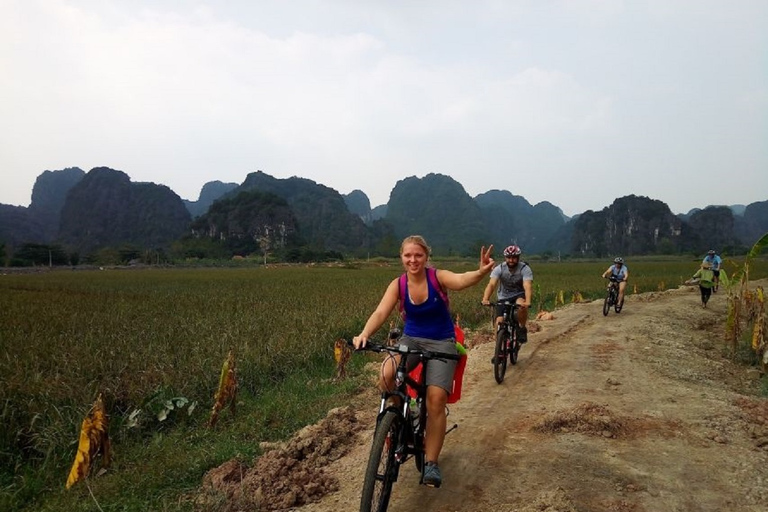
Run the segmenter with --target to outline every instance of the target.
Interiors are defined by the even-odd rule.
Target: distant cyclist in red
[[[518,321],[520,328],[516,334],[519,343],[527,343],[527,330],[526,326],[529,308],[531,304],[533,291],[532,285],[533,281],[533,273],[531,267],[525,262],[520,262],[521,249],[516,245],[510,245],[504,251],[505,262],[500,264],[493,269],[490,276],[490,280],[484,291],[482,301],[485,305],[489,304],[491,294],[498,285],[498,302],[509,300],[515,301],[518,305]],[[495,323],[497,328],[503,318],[504,306],[497,304],[496,309],[496,318]]]

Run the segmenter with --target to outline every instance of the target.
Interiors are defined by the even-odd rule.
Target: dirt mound
[[[545,433],[565,433],[574,432],[611,438],[619,437],[626,429],[626,421],[619,418],[605,406],[589,402],[584,402],[570,409],[556,412],[548,415],[533,427],[534,431]]]
[[[744,419],[751,423],[768,427],[768,401],[752,399],[743,396],[737,398],[735,402],[744,412]]]
[[[337,477],[326,470],[329,464],[345,455],[356,441],[355,434],[364,427],[350,407],[332,409],[323,420],[300,431],[283,446],[271,450],[260,456],[250,468],[238,461],[232,460],[208,472],[203,478],[203,490],[197,502],[200,510],[219,510],[225,512],[236,512],[248,510],[261,510],[265,511],[284,510],[316,501],[331,492],[338,490],[339,485]]]

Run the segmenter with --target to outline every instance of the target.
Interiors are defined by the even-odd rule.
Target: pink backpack
[[[427,277],[433,288],[437,290],[439,295],[445,304],[448,309],[449,307],[449,299],[447,294],[439,282],[436,276],[436,269],[433,267],[427,267]],[[405,321],[405,311],[404,306],[405,296],[405,292],[407,284],[407,274],[403,273],[399,279],[399,311],[402,319]]]

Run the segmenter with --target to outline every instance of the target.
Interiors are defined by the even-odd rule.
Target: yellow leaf
[[[335,378],[338,380],[346,378],[346,366],[351,356],[351,351],[344,339],[337,339],[334,345],[334,354],[337,365]]]
[[[216,424],[220,411],[228,404],[234,416],[235,410],[237,387],[237,383],[235,371],[235,362],[233,353],[230,349],[228,356],[223,365],[218,388],[215,397],[214,403],[208,425],[211,427]]]
[[[762,339],[762,323],[759,321],[755,321],[753,329],[752,342],[752,346],[753,350],[757,351],[761,345]]]
[[[97,454],[102,453],[102,467],[108,466],[110,461],[110,442],[108,436],[108,420],[101,395],[99,395],[90,412],[83,420],[80,432],[77,453],[66,483],[67,489],[88,475],[93,460]]]

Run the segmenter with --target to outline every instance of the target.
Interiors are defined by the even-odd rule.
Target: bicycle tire
[[[609,291],[606,296],[603,306],[603,316],[607,316],[609,312],[612,305],[611,302],[611,292]]]
[[[508,339],[508,331],[504,328],[499,328],[497,331],[494,360],[493,367],[494,365],[494,378],[499,385],[503,382],[507,364],[506,344]]]
[[[412,433],[413,438],[414,456],[414,461],[418,471],[423,474],[425,460],[424,443],[424,437],[426,429],[427,414],[426,409],[426,402],[422,402],[421,406],[422,410],[420,412],[420,427]]]
[[[423,473],[425,459],[425,455],[423,446],[423,442],[420,442],[415,446],[416,452],[414,455],[414,461],[417,469],[419,473]]]
[[[399,415],[393,411],[387,411],[377,425],[366,470],[361,499],[360,512],[386,512],[391,495],[392,487],[397,478],[399,467],[396,457],[396,451],[402,423]]]
[[[509,352],[509,360],[512,365],[516,365],[516,364],[518,360],[518,355],[521,345],[516,340],[512,342],[511,350]]]

